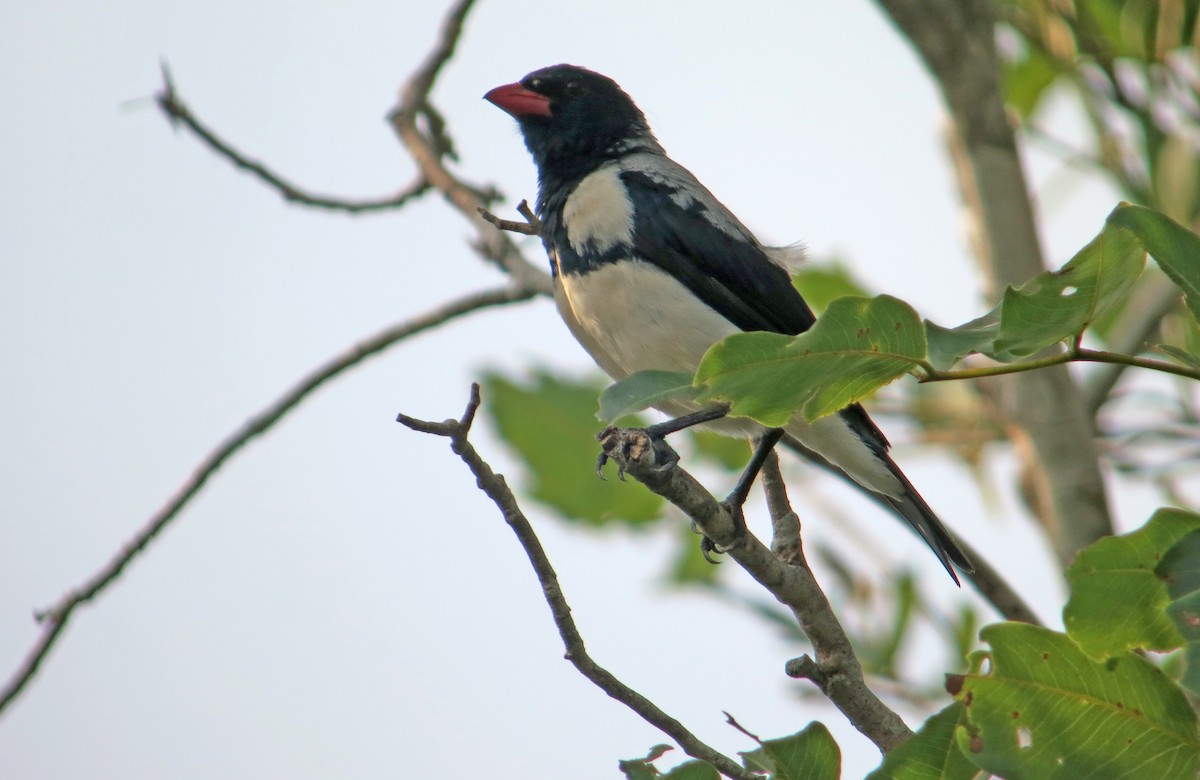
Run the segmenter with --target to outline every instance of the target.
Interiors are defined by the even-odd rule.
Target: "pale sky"
[[[436,2],[69,2],[0,6],[0,149],[0,352],[5,378],[0,417],[0,674],[7,678],[37,636],[31,616],[103,564],[221,439],[330,355],[384,326],[503,280],[469,251],[470,227],[434,195],[401,212],[352,218],[291,206],[169,126],[151,105],[161,57],[170,63],[182,100],[237,146],[310,190],[353,198],[383,196],[408,184],[414,170],[384,120],[402,82],[430,48],[444,9]],[[484,367],[519,373],[543,366],[578,375],[593,369],[545,300],[474,316],[397,348],[332,384],[224,468],[158,542],[97,602],[80,610],[31,687],[0,721],[0,776],[12,780],[396,777],[604,778],[666,738],[583,679],[568,663],[523,551],[446,443],[395,425],[397,411],[435,420],[457,415]],[[940,141],[943,118],[929,79],[872,4],[759,2],[675,4],[636,2],[524,4],[482,0],[434,96],[456,139],[467,178],[497,184],[512,200],[535,195],[535,174],[512,119],[480,99],[485,90],[562,60],[610,74],[642,105],[662,143],[767,242],[804,241],[817,258],[837,253],[873,288],[909,300],[923,315],[952,326],[983,311]],[[722,709],[762,736],[784,736],[819,718],[840,741],[848,779],[876,765],[878,752],[834,711],[782,675],[784,661],[803,652],[752,616],[699,594],[666,591],[659,581],[675,533],[586,532],[565,526],[525,499],[594,658],[727,754],[754,746],[723,723]],[[962,466],[901,447],[897,455],[915,484],[952,527],[986,550],[1052,625],[1062,601],[1047,550],[1011,494],[1012,463],[1001,449],[991,455],[1000,504],[985,508]],[[973,598],[954,589],[924,545],[886,514],[819,477],[793,492],[809,538],[851,547],[818,507],[836,503],[895,560],[917,568],[942,605]],[[1067,182],[1047,208],[1047,248],[1060,263],[1098,231],[1115,197]],[[484,456],[519,483],[520,469],[483,423],[473,437]],[[1151,503],[1134,491],[1119,506],[1124,524],[1141,523]],[[744,593],[755,589],[736,569],[725,574]],[[943,669],[908,658],[928,678]],[[901,709],[915,729],[925,714]]]

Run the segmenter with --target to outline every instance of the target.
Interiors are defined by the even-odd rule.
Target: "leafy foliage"
[[[1184,293],[1185,301],[1194,318],[1200,319],[1200,237],[1160,212],[1144,207],[1125,204],[1117,208],[1110,218],[1110,223],[1128,230],[1135,234],[1142,245],[1171,279]]]
[[[837,780],[840,774],[841,757],[839,748],[827,729],[822,723],[814,721],[801,731],[788,737],[760,741],[759,749],[741,754],[746,767],[753,770],[767,772],[773,780]]]
[[[960,702],[954,702],[930,717],[913,737],[888,753],[880,767],[868,776],[866,780],[970,780],[978,776],[979,768],[967,758],[958,747],[954,735],[958,728],[967,724],[965,709]]]
[[[839,410],[907,372],[926,355],[925,331],[915,311],[907,304],[889,295],[870,299],[849,297],[834,301],[811,329],[795,338],[769,333],[748,333],[731,335],[708,351],[697,372],[696,382],[706,386],[706,399],[731,401],[734,414],[751,417],[769,426],[783,426],[797,410],[809,421]]]
[[[994,357],[1027,356],[1051,345],[1078,336],[1099,316],[1123,299],[1141,272],[1144,264],[1144,252],[1133,235],[1116,227],[1110,221],[1099,235],[1059,270],[1041,274],[1018,289],[1008,288],[1002,298],[998,333],[993,346],[980,350]]]
[[[968,723],[956,731],[957,744],[966,756],[981,768],[1005,778],[1104,778],[1195,777],[1200,770],[1200,740],[1197,736],[1197,718],[1180,689],[1160,669],[1135,654],[1126,653],[1103,662],[1090,659],[1069,637],[1043,628],[1014,623],[988,625],[980,634],[992,649],[974,654],[969,674],[951,678],[949,686],[966,711]]]
[[[624,416],[642,411],[668,399],[695,399],[701,391],[693,385],[691,374],[654,370],[638,372],[605,388],[600,395],[597,416],[602,422],[611,423]]]
[[[1167,593],[1170,599],[1166,611],[1184,641],[1185,666],[1181,681],[1184,686],[1194,694],[1200,694],[1200,530],[1192,530],[1181,538],[1166,553],[1154,571],[1166,583]]]
[[[1144,527],[1127,535],[1103,539],[1079,553],[1067,572],[1072,594],[1063,612],[1064,625],[1072,638],[1093,660],[1112,657],[1136,648],[1160,651],[1181,647],[1182,637],[1165,609],[1170,599],[1167,586],[1155,569],[1177,542],[1200,527],[1200,517],[1180,510],[1163,509],[1156,512]]]

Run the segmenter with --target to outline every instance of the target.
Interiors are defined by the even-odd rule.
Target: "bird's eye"
[[[577,80],[571,80],[566,83],[565,90],[568,95],[578,95],[583,93],[584,89],[581,83]]]
[[[528,88],[536,92],[541,87],[543,83],[542,79],[538,78],[534,78],[528,83]]]

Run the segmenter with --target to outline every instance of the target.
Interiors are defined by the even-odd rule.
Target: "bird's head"
[[[607,160],[635,151],[662,151],[649,129],[644,116],[631,99],[613,80],[584,68],[563,64],[534,71],[516,83],[503,85],[490,90],[484,97],[516,119],[542,176],[566,177],[586,172]]]

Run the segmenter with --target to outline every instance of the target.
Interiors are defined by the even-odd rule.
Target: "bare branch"
[[[407,187],[392,196],[373,200],[355,201],[309,193],[289,182],[263,164],[249,158],[220,137],[192,114],[177,93],[167,65],[162,63],[163,89],[155,95],[155,102],[174,127],[184,126],[215,152],[238,168],[251,174],[278,192],[285,200],[313,207],[352,213],[361,213],[397,209],[429,191],[430,185],[423,177],[419,177]]]
[[[861,666],[848,637],[801,555],[795,555],[785,563],[735,519],[727,505],[718,502],[699,482],[681,468],[661,440],[647,441],[645,433],[637,429],[618,429],[618,435],[608,436],[606,454],[633,477],[683,511],[719,549],[726,552],[781,603],[791,610],[813,647],[816,659],[808,659],[802,666],[803,676],[812,680],[857,729],[885,753],[912,735],[900,717],[878,698],[865,683]],[[787,528],[790,508],[777,492],[770,503],[772,511],[781,515],[772,519],[774,527]]]
[[[323,384],[370,357],[407,338],[467,314],[495,306],[525,301],[537,296],[537,291],[511,286],[472,294],[390,327],[357,343],[313,371],[223,441],[199,463],[191,475],[137,533],[94,575],[67,593],[51,606],[35,615],[43,630],[22,663],[0,692],[0,713],[16,698],[32,679],[76,608],[94,599],[118,578],[137,555],[144,551],[201,490],[212,475],[253,438],[264,433]]]
[[[423,131],[418,120],[430,113],[430,92],[441,69],[452,55],[474,0],[460,0],[448,13],[434,49],[401,90],[399,105],[390,112],[389,117],[394,130],[416,163],[424,180],[443,194],[447,201],[474,225],[479,235],[475,248],[483,257],[496,264],[519,284],[548,294],[551,290],[550,275],[540,267],[530,263],[507,235],[479,213],[480,208],[487,210],[494,195],[466,183],[449,171],[443,161],[446,146],[437,134]],[[436,121],[425,123],[437,127]]]
[[[584,676],[611,697],[627,706],[649,723],[677,742],[688,755],[709,763],[724,775],[741,780],[754,780],[760,777],[701,741],[677,720],[664,712],[648,699],[622,682],[590,657],[576,625],[553,568],[532,526],[524,515],[502,475],[496,474],[468,440],[471,421],[480,403],[479,386],[473,383],[469,403],[462,418],[439,423],[419,420],[400,413],[397,420],[413,430],[450,437],[452,450],[462,459],[476,479],[478,486],[497,506],[530,560],[566,650],[565,657]]]
[[[534,236],[540,235],[542,225],[541,221],[530,208],[527,201],[522,199],[516,209],[526,219],[525,223],[501,219],[482,207],[478,209],[479,214],[488,222],[505,231]]]
[[[781,472],[777,453],[773,450],[762,470],[763,486],[772,523],[771,551],[784,563],[795,563],[807,567],[802,544],[800,519],[791,506],[786,491],[786,485]]]

